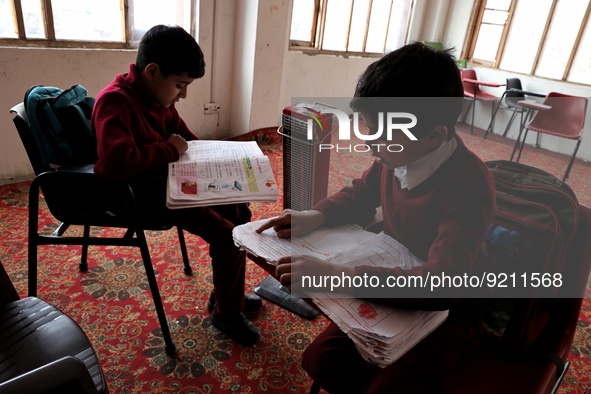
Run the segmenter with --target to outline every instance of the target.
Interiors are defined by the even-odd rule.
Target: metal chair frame
[[[92,164],[54,170],[47,170],[41,162],[38,147],[31,132],[24,104],[20,103],[10,110],[15,114],[13,119],[36,175],[30,186],[29,192],[28,253],[28,296],[37,296],[38,247],[42,245],[81,245],[82,249],[79,267],[82,272],[88,270],[88,246],[130,246],[139,248],[164,341],[166,353],[172,356],[176,353],[176,348],[172,339],[163,306],[144,230],[166,231],[174,226],[167,223],[150,223],[148,218],[141,217],[136,205],[133,189],[128,183],[109,182],[99,179],[94,173]],[[56,210],[52,210],[52,203],[47,194],[45,200],[53,216],[62,222],[51,236],[40,234],[38,220],[40,211],[39,200],[40,192],[48,191],[55,193],[55,185],[70,185],[95,185],[96,188],[111,191],[121,197],[122,206],[127,208],[124,217],[118,217],[103,214],[95,217],[90,214],[83,217],[72,215],[63,206]],[[90,226],[125,228],[127,232],[121,237],[95,237],[90,235]],[[189,261],[183,230],[177,227],[177,231],[186,275],[192,275],[192,270]],[[83,226],[83,236],[66,236],[65,232],[71,224]]]

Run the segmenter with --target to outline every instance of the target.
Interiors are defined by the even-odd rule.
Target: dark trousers
[[[213,278],[213,289],[216,296],[216,310],[222,314],[236,314],[241,312],[244,304],[244,293],[246,254],[238,249],[233,242],[232,231],[235,226],[249,222],[252,215],[247,204],[234,204],[204,207],[177,209],[166,209],[166,177],[152,177],[149,181],[143,180],[132,185],[141,215],[157,223],[166,223],[180,228],[200,237],[209,244],[209,252],[211,259]]]
[[[433,394],[445,392],[445,382],[463,355],[475,342],[475,333],[458,326],[452,322],[445,322],[437,329],[394,363],[382,369],[365,361],[360,355],[351,339],[333,322],[313,341],[303,353],[302,364],[304,369],[314,381],[331,394],[348,393],[368,394],[417,393]]]

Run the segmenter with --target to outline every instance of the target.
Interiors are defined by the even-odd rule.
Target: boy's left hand
[[[172,143],[177,149],[178,151],[179,156],[181,156],[188,148],[188,144],[184,138],[177,134],[171,134],[168,139],[168,142]]]

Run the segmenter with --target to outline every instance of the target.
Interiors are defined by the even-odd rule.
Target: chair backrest
[[[95,163],[97,159],[97,147],[96,138],[92,130],[90,119],[95,98],[87,96],[87,90],[82,86],[78,84],[64,90],[56,87],[40,85],[35,85],[28,89],[22,104],[15,105],[11,110],[15,115],[13,120],[36,175],[63,166],[76,166]]]
[[[525,98],[525,93],[519,92],[510,90],[513,89],[522,90],[522,86],[520,78],[506,78],[506,90],[504,94],[504,101],[507,106],[517,109],[523,109],[517,103]]]
[[[478,86],[470,83],[463,82],[464,94],[468,96],[472,96],[475,95],[478,90]],[[477,79],[476,72],[474,69],[462,69],[460,70],[461,74],[461,78],[464,79],[470,79],[475,80]]]
[[[30,127],[28,117],[24,103],[21,102],[10,109],[10,112],[15,114],[13,121],[34,171],[35,175],[51,170],[51,168],[44,164],[42,158],[37,142]]]
[[[532,119],[528,127],[535,131],[542,132],[570,139],[578,139],[581,137],[584,127],[588,101],[586,97],[574,96],[551,91],[547,96],[543,103],[552,107],[550,110],[542,111],[538,111]]]

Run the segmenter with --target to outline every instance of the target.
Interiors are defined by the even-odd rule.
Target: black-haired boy
[[[370,266],[344,267],[307,256],[286,257],[279,260],[276,273],[282,284],[299,286],[301,275],[319,276],[378,276],[384,284],[388,277],[413,276],[426,277],[443,274],[469,274],[492,221],[495,199],[493,178],[484,163],[469,150],[455,133],[454,126],[461,110],[463,90],[460,74],[453,58],[447,51],[438,51],[419,43],[413,43],[391,52],[369,66],[359,79],[352,105],[354,111],[359,112],[367,128],[375,132],[379,127],[378,112],[411,108],[418,113],[417,128],[412,130],[418,141],[412,141],[402,132],[394,133],[392,139],[383,143],[397,143],[404,147],[402,152],[372,149],[376,160],[351,186],[318,203],[313,210],[302,212],[286,211],[256,231],[274,227],[280,237],[303,234],[323,225],[334,225],[367,220],[381,205],[384,218],[384,231],[404,245],[425,264],[411,269],[374,267]],[[383,369],[365,362],[350,339],[332,322],[303,353],[303,367],[320,386],[331,393],[437,393],[443,391],[446,379],[463,352],[478,340],[474,326],[477,311],[471,299],[462,299],[462,289],[451,289],[450,298],[422,297],[404,297],[404,291],[392,288],[388,297],[370,300],[400,308],[428,310],[449,310],[449,316],[443,324],[397,361]],[[341,289],[355,296],[355,289]],[[442,101],[428,98],[450,98]]]
[[[95,166],[95,173],[104,178],[131,182],[140,208],[150,220],[158,222],[158,218],[201,237],[209,244],[213,275],[213,291],[208,302],[208,308],[212,313],[212,324],[236,342],[246,346],[256,343],[260,336],[259,330],[243,315],[242,310],[257,310],[261,304],[260,298],[252,294],[244,295],[245,267],[246,261],[245,254],[233,244],[232,227],[250,221],[251,213],[247,205],[243,204],[171,210],[166,209],[166,173],[169,163],[177,160],[189,148],[186,141],[199,139],[189,129],[176,110],[175,103],[186,97],[188,87],[194,80],[203,76],[205,71],[205,64],[202,51],[193,37],[180,27],[159,25],[147,31],[140,43],[135,64],[131,64],[128,73],[119,75],[96,96],[92,120],[98,143],[98,160]]]

